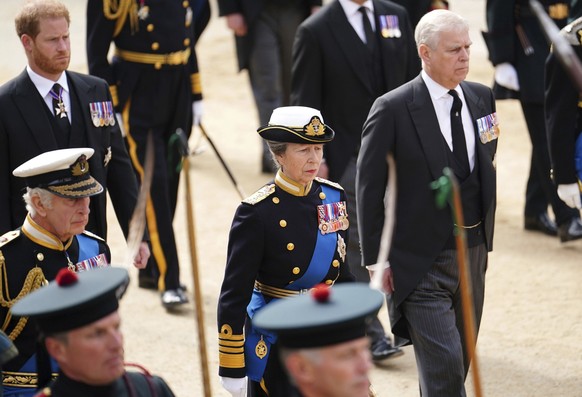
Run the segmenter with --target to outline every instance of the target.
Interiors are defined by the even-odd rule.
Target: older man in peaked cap
[[[90,147],[58,150],[43,153],[22,164],[13,171],[14,176],[25,179],[27,189],[23,197],[27,207],[28,213],[21,227],[0,237],[0,320],[3,324],[2,328],[17,347],[20,355],[3,366],[3,386],[4,396],[32,396],[38,384],[36,361],[36,350],[37,330],[27,322],[27,318],[15,319],[10,309],[21,298],[54,278],[59,270],[63,268],[79,271],[108,266],[110,259],[110,250],[103,239],[84,230],[88,222],[90,197],[102,193],[103,187],[90,175],[88,161],[94,152]]]
[[[110,267],[78,274],[64,268],[57,274],[56,279],[47,286],[30,294],[17,303],[12,309],[16,316],[27,316],[37,322],[45,348],[60,367],[58,378],[50,385],[39,392],[36,397],[98,396],[103,397],[173,397],[174,395],[166,383],[159,377],[150,375],[144,368],[141,372],[125,372],[123,338],[120,326],[121,320],[118,311],[119,301],[130,281],[126,269]]]

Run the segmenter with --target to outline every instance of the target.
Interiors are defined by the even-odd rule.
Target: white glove
[[[234,397],[246,397],[247,393],[247,377],[239,378],[219,377],[220,382],[224,389],[228,391]]]
[[[200,124],[202,116],[204,112],[203,105],[203,100],[197,100],[199,101],[194,101],[192,105],[193,115],[193,122],[194,126],[196,126]]]
[[[506,62],[504,63],[498,64],[495,68],[494,78],[497,83],[502,86],[510,89],[516,91],[520,90],[519,82],[517,72],[515,68],[512,64]]]
[[[126,136],[126,132],[124,128],[123,120],[122,115],[121,113],[116,113],[116,121],[118,125],[121,132],[122,137],[124,137]]]
[[[571,208],[578,208],[578,209],[582,208],[581,195],[580,189],[577,183],[571,184],[559,184],[557,188],[557,193],[560,199]]]

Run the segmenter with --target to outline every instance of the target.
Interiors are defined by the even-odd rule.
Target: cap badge
[[[311,136],[317,136],[324,135],[325,129],[325,125],[323,124],[318,116],[313,116],[308,124],[304,126],[304,131],[306,135]]]
[[[71,174],[74,176],[81,176],[85,174],[89,171],[89,168],[87,160],[85,155],[81,155],[77,160],[71,167]]]

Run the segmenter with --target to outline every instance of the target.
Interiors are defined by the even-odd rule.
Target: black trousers
[[[143,174],[148,132],[152,133],[154,144],[155,159],[152,185],[146,208],[147,223],[151,241],[152,253],[147,268],[158,281],[158,290],[177,289],[180,285],[179,264],[172,221],[174,216],[181,170],[181,157],[175,132],[180,127],[189,137],[192,120],[192,100],[190,92],[190,78],[186,67],[173,67],[156,71],[152,66],[151,70],[139,70],[140,77],[123,111],[125,123],[126,139],[130,156],[139,181]]]
[[[557,194],[556,187],[550,179],[550,174],[551,164],[549,156],[544,114],[544,109],[543,104],[531,103],[521,101],[521,104],[531,141],[532,145],[532,154],[530,172],[527,185],[525,211],[525,216],[535,216],[541,212],[547,211],[548,203],[552,208],[558,225],[564,224],[574,218],[579,216],[578,211],[569,207],[561,201]]]

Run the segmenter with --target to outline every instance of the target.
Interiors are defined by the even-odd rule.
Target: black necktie
[[[373,52],[375,48],[376,42],[376,38],[369,19],[367,14],[366,7],[362,6],[358,10],[362,15],[362,19],[366,40],[366,45],[370,51]]]
[[[68,113],[62,98],[63,88],[56,82],[49,93],[52,99],[53,113],[54,111],[55,119],[60,131],[55,131],[57,142],[60,148],[64,148],[68,147],[71,126],[68,117]]]
[[[453,97],[453,102],[450,113],[451,128],[453,145],[453,154],[457,161],[458,166],[457,175],[461,180],[465,179],[470,173],[470,169],[464,132],[461,115],[462,102],[455,90],[451,90],[447,92]]]

